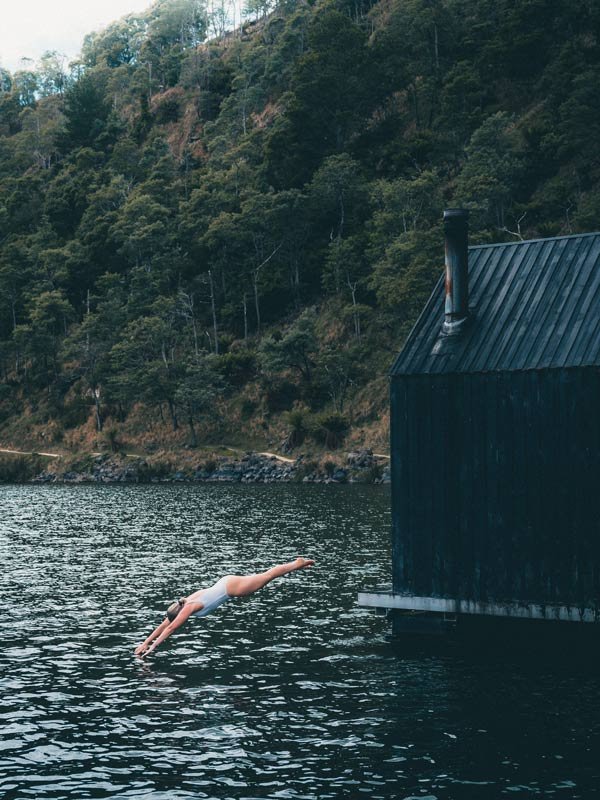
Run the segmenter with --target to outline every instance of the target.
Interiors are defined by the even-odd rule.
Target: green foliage
[[[290,369],[295,370],[306,383],[310,383],[314,364],[313,358],[318,346],[318,342],[315,330],[316,320],[316,313],[314,309],[306,309],[297,319],[281,336],[273,335],[265,337],[262,342],[260,350],[260,359],[262,368],[267,372],[275,372]]]
[[[172,474],[173,468],[171,462],[167,460],[168,461],[156,461],[152,462],[142,461],[137,466],[137,473],[139,482],[144,483],[150,482],[153,480],[159,480],[168,478]]]
[[[466,162],[457,182],[457,201],[467,207],[472,207],[478,214],[472,222],[478,227],[487,227],[495,225],[501,230],[505,229],[509,209],[514,196],[514,188],[518,185],[523,166],[519,151],[519,144],[514,128],[514,120],[505,112],[499,112],[490,117],[474,132],[466,149]]]
[[[229,35],[226,7],[195,0],[158,0],[146,11],[123,18],[85,40],[80,63],[68,66],[60,53],[49,50],[31,70],[0,71],[0,392],[3,420],[38,402],[67,426],[82,424],[93,412],[98,431],[142,405],[149,420],[175,428],[185,419],[194,444],[200,431],[219,424],[213,412],[231,399],[242,414],[286,412],[291,446],[312,435],[328,447],[340,446],[362,387],[387,365],[409,330],[443,267],[441,209],[462,203],[471,209],[471,235],[481,242],[597,229],[600,210],[600,115],[596,87],[600,79],[600,15],[594,3],[571,4],[564,0],[389,0],[340,0],[303,4],[254,0],[245,7],[250,25]]]
[[[340,447],[349,429],[350,425],[348,418],[336,412],[324,412],[317,415],[312,422],[312,434],[315,440],[323,444],[329,449],[336,449]]]
[[[105,132],[109,113],[109,105],[103,91],[103,87],[94,79],[93,75],[86,73],[67,91],[63,112],[65,117],[65,128],[59,140],[61,149],[65,152],[73,151],[81,147],[100,147],[100,136]]]
[[[194,448],[197,444],[196,424],[203,419],[214,417],[215,413],[215,402],[219,392],[223,385],[216,363],[218,357],[213,355],[202,355],[187,362],[178,383],[173,400],[185,409],[191,436],[190,443]]]
[[[109,448],[111,453],[116,453],[120,452],[123,448],[123,442],[119,438],[119,430],[115,427],[109,427],[105,432],[105,441]]]
[[[287,413],[286,417],[286,421],[289,431],[286,441],[286,449],[291,450],[303,444],[310,431],[310,418],[306,409],[297,408]]]
[[[223,377],[227,384],[234,388],[238,389],[242,387],[249,381],[255,377],[257,365],[255,352],[247,349],[238,349],[219,356],[215,361],[215,367]]]
[[[0,484],[5,483],[22,483],[30,480],[37,475],[42,472],[44,465],[42,458],[35,456],[21,456],[6,454],[0,454]]]
[[[263,394],[266,405],[269,412],[274,413],[290,410],[300,397],[300,392],[298,386],[292,381],[284,377],[277,376],[264,381],[262,389]]]
[[[323,464],[323,469],[326,475],[331,478],[335,471],[337,466],[334,462],[330,460],[326,460]]]

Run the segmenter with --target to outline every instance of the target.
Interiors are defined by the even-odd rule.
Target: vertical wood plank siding
[[[393,539],[393,591],[415,595],[490,602],[559,603],[574,606],[600,608],[600,370],[595,367],[495,373],[394,375],[391,382],[391,404]]]

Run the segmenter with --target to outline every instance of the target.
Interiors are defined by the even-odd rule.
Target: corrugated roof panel
[[[546,273],[550,267],[552,257],[555,253],[556,240],[549,240],[539,248],[529,247],[530,258],[527,264],[524,289],[519,299],[520,306],[528,309],[529,313],[525,312],[519,315],[513,314],[514,323],[512,333],[504,344],[502,354],[495,364],[506,363],[513,363],[516,354],[523,349],[530,335],[530,329],[535,310],[543,291]],[[532,268],[537,260],[538,269]]]
[[[471,322],[462,335],[443,337],[441,328],[444,318],[444,281],[442,275],[393,368],[391,374],[425,374],[429,373],[502,371],[600,365],[600,233],[594,233],[469,248],[469,271]]]
[[[600,350],[600,315],[598,315],[596,324],[593,328],[590,327],[589,335],[586,341],[586,346],[581,357],[580,362],[583,365],[598,365],[598,350]]]
[[[497,364],[508,357],[508,353],[521,336],[525,334],[527,327],[526,322],[523,318],[515,315],[512,305],[508,304],[509,312],[504,323],[504,329],[499,339],[493,355],[490,359],[490,369],[496,369]],[[532,261],[539,255],[535,247],[527,247],[522,269],[516,277],[513,290],[516,294],[515,304],[528,304],[529,300],[536,288],[536,278],[538,274],[531,269]],[[546,252],[541,254],[542,258],[546,259],[552,248],[547,246]]]
[[[595,258],[595,263],[594,268],[590,270],[587,282],[581,294],[580,301],[577,306],[576,315],[571,320],[565,339],[564,348],[567,360],[572,360],[575,354],[574,352],[575,345],[583,339],[581,333],[588,315],[590,307],[593,303],[595,298],[600,291],[600,240],[595,238],[593,248],[590,254],[590,258]]]
[[[546,337],[541,343],[541,351],[538,357],[546,363],[552,364],[555,354],[567,351],[570,336],[577,314],[577,309],[583,301],[588,291],[597,270],[591,269],[583,269],[583,263],[592,257],[595,265],[597,258],[597,251],[600,246],[600,239],[582,239],[579,250],[574,260],[570,266],[571,280],[568,288],[560,299],[560,306],[555,305],[552,313],[556,318],[555,329],[553,337]]]
[[[542,353],[545,344],[555,339],[563,300],[572,288],[576,273],[572,266],[582,242],[576,241],[572,243],[560,242],[561,249],[557,256],[552,270],[548,269],[544,270],[543,294],[540,301],[535,307],[535,314],[527,338],[527,347],[520,348],[516,364],[517,369],[520,363],[540,363]]]
[[[481,302],[481,313],[476,313],[472,328],[472,345],[465,354],[464,363],[464,369],[469,370],[474,368],[477,364],[488,363],[493,355],[497,342],[497,337],[493,334],[504,330],[504,318],[510,313],[512,304],[508,296],[513,292],[517,277],[522,272],[521,268],[528,250],[527,246],[520,248],[506,248],[502,251],[497,251],[497,258],[493,270],[493,285],[488,286],[487,291]]]

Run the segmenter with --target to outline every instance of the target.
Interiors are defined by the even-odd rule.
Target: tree
[[[152,16],[148,31],[149,39],[157,41],[163,44],[178,42],[182,48],[198,46],[204,39],[207,26],[207,19],[206,4],[201,0],[159,0],[154,5],[151,12]]]
[[[335,411],[341,415],[344,410],[345,401],[350,388],[360,375],[362,365],[366,354],[364,349],[355,343],[346,346],[340,342],[334,342],[328,346],[320,353],[318,361],[319,378],[326,390]]]
[[[135,193],[128,197],[110,230],[109,234],[119,247],[119,251],[135,266],[149,265],[155,257],[166,245],[167,222],[170,215],[168,209],[163,205],[153,199],[150,195]]]
[[[16,145],[16,155],[22,154],[32,165],[48,171],[58,158],[57,136],[62,126],[63,118],[59,105],[58,98],[49,98],[22,110],[20,117],[21,130]]]
[[[13,336],[17,346],[32,366],[35,377],[44,385],[48,385],[51,378],[57,379],[60,369],[58,355],[62,338],[66,335],[68,323],[73,318],[73,310],[60,290],[42,292],[31,300],[28,311],[28,322],[14,327]]]
[[[44,52],[41,57],[37,65],[38,82],[39,92],[43,97],[55,94],[63,94],[68,85],[68,76],[66,70],[66,66],[67,56],[54,50]]]
[[[313,177],[310,187],[310,196],[314,206],[322,217],[323,225],[328,232],[329,252],[326,258],[328,269],[325,274],[331,273],[332,283],[335,292],[339,293],[344,283],[351,286],[353,279],[350,274],[356,272],[345,268],[345,258],[349,250],[343,246],[343,239],[360,225],[366,206],[367,194],[358,163],[345,153],[326,158]]]
[[[253,19],[256,21],[263,19],[267,16],[272,7],[272,3],[271,0],[245,0],[242,12],[244,17]]]
[[[70,376],[72,380],[83,379],[87,392],[93,399],[97,432],[103,431],[104,422],[103,403],[105,385],[111,374],[109,357],[112,348],[119,340],[125,319],[124,307],[117,292],[109,290],[108,296],[98,306],[95,312],[91,312],[89,306],[89,295],[86,313],[81,323],[75,326],[63,346],[63,357],[72,364],[70,368]],[[109,286],[109,278],[104,280],[104,286]]]
[[[494,225],[501,230],[507,230],[507,213],[517,192],[519,179],[523,171],[523,166],[518,150],[518,144],[515,140],[516,134],[512,117],[505,112],[499,112],[489,117],[473,135],[466,150],[467,159],[457,182],[457,199],[465,205],[478,211],[484,225]]]
[[[196,424],[204,418],[215,416],[215,402],[222,387],[222,379],[217,369],[214,355],[203,354],[187,361],[177,387],[175,395],[176,402],[185,410],[191,438],[190,445],[195,448],[198,442],[197,437]]]
[[[59,146],[63,152],[85,147],[94,148],[97,144],[99,137],[106,130],[110,109],[97,78],[93,73],[85,73],[66,91],[64,108],[65,122],[65,129],[58,138]]]
[[[286,370],[295,370],[306,384],[310,384],[315,363],[314,358],[318,350],[318,341],[316,333],[316,325],[317,317],[314,309],[306,309],[297,319],[280,337],[270,336],[264,338],[259,350],[259,357],[262,368],[267,372],[278,372]]]
[[[12,77],[12,93],[16,96],[21,107],[34,106],[36,102],[36,96],[39,86],[39,77],[35,72],[28,70],[21,70],[14,73]]]
[[[156,308],[157,315],[138,318],[129,323],[124,330],[121,338],[112,348],[109,355],[111,366],[110,390],[125,406],[135,402],[142,402],[158,408],[162,417],[162,406],[166,403],[169,413],[173,430],[178,429],[175,398],[177,387],[178,372],[180,367],[175,356],[175,331],[174,326],[175,316],[167,303],[159,302]]]
[[[273,127],[266,144],[267,172],[271,181],[278,188],[299,187],[307,180],[325,156],[342,152],[348,145],[351,137],[365,117],[372,102],[370,79],[372,72],[364,32],[345,15],[328,7],[323,7],[314,16],[309,32],[309,50],[296,61],[289,92],[285,97],[285,113]]]

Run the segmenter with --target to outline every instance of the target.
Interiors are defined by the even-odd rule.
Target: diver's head
[[[180,598],[180,599],[172,603],[168,608],[166,613],[169,620],[171,622],[175,619],[183,607],[185,603],[185,598]]]

